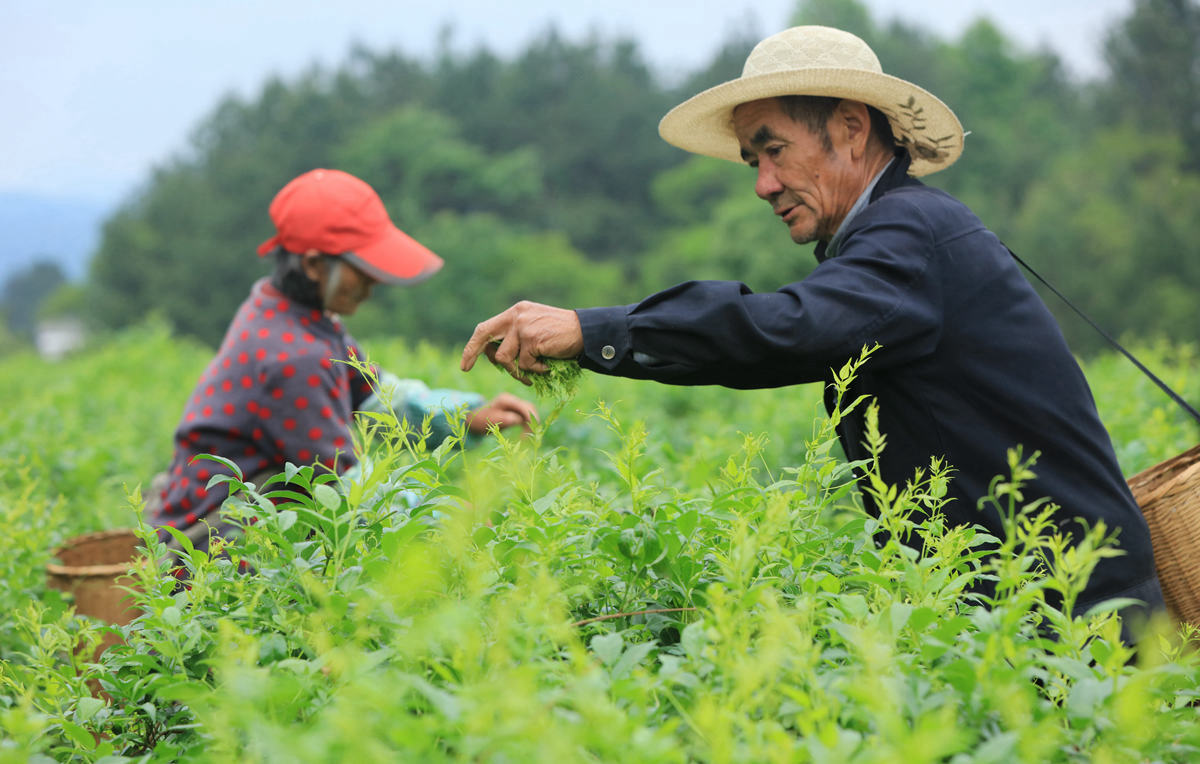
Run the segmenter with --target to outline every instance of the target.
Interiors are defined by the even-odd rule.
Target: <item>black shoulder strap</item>
[[[1135,365],[1141,371],[1199,423],[1200,421],[1200,412],[1198,412],[1111,336],[1058,290],[1006,246],[1011,256],[1023,267],[1052,292]]]

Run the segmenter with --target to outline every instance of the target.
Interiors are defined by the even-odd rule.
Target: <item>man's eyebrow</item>
[[[778,138],[767,125],[762,125],[750,139],[750,144],[751,148],[760,147],[770,141]],[[753,155],[750,151],[743,147],[740,152],[741,158],[745,161],[749,162],[753,159]]]

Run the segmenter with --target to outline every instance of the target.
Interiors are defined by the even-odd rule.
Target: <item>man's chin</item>
[[[794,243],[801,245],[812,243],[818,239],[815,231],[801,231],[791,230],[790,235]]]

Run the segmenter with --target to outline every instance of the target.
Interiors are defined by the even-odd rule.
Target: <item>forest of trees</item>
[[[312,167],[338,167],[365,178],[379,191],[397,224],[446,258],[441,275],[414,288],[381,289],[349,325],[359,336],[385,333],[456,344],[466,339],[475,322],[521,298],[575,307],[632,302],[683,279],[734,278],[763,291],[803,277],[815,264],[809,248],[797,248],[755,194],[750,169],[678,151],[657,137],[657,122],[670,107],[699,90],[736,76],[754,40],[734,34],[704,70],[669,84],[646,64],[634,43],[623,40],[567,40],[549,30],[523,52],[505,60],[483,50],[443,53],[422,62],[397,51],[355,50],[334,70],[316,68],[292,80],[271,80],[253,99],[225,98],[195,130],[188,150],[160,166],[107,223],[84,285],[62,304],[84,309],[93,325],[119,329],[157,311],[179,332],[216,344],[250,283],[268,270],[253,248],[272,233],[266,206],[283,182]],[[857,0],[799,0],[790,22],[830,24],[858,34],[875,48],[885,71],[924,86],[952,107],[970,133],[958,164],[926,180],[964,200],[1010,246],[1110,330],[1123,336],[1193,339],[1192,315],[1200,290],[1200,9],[1196,0],[1138,0],[1102,41],[1107,74],[1094,82],[1075,81],[1052,52],[1024,50],[984,19],[949,41],[922,30],[919,20],[880,22]],[[1100,346],[1100,337],[1047,296],[1075,349],[1084,355]]]

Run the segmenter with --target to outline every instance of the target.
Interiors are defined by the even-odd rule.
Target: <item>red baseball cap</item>
[[[364,181],[343,171],[327,169],[314,169],[295,178],[280,190],[270,205],[269,213],[278,233],[257,247],[259,255],[264,255],[279,247],[294,253],[304,253],[314,249],[325,254],[341,256],[382,283],[412,283],[432,276],[443,266],[443,260],[394,225],[377,193]]]

